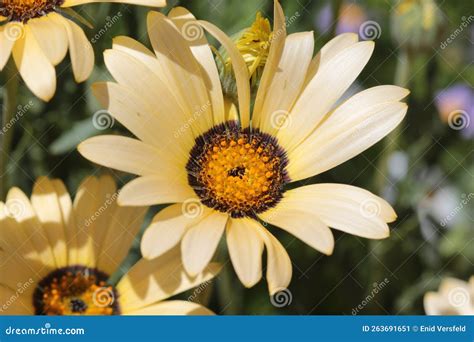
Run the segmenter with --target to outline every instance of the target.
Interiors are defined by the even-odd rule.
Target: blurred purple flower
[[[474,90],[468,85],[460,83],[440,91],[436,94],[435,103],[440,115],[441,121],[448,123],[451,128],[461,130],[462,135],[466,138],[474,138]]]
[[[362,23],[363,23],[367,20],[367,16],[363,8],[355,3],[347,2],[342,5],[340,11],[336,28],[336,34],[340,34],[349,32],[353,32],[357,33]],[[321,33],[325,33],[331,28],[333,16],[333,10],[331,5],[327,3],[327,5],[323,7],[317,16],[315,21],[315,25]]]

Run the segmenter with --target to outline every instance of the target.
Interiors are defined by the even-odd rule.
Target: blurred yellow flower
[[[408,95],[408,90],[389,85],[364,90],[335,108],[335,103],[355,80],[372,55],[374,42],[358,42],[357,34],[344,34],[333,39],[313,58],[314,39],[312,31],[286,35],[285,15],[276,1],[273,38],[251,116],[249,70],[244,59],[232,40],[211,23],[198,21],[183,8],[174,8],[168,17],[152,11],[148,17],[148,30],[154,53],[130,38],[120,37],[114,41],[113,49],[105,52],[105,63],[117,82],[95,84],[93,88],[97,97],[113,116],[137,136],[139,140],[117,136],[101,136],[92,138],[79,145],[79,152],[93,162],[140,176],[122,188],[118,201],[123,205],[146,205],[177,202],[158,213],[142,239],[141,249],[145,258],[153,259],[180,243],[185,270],[191,275],[198,274],[209,263],[225,231],[231,260],[241,283],[250,288],[262,278],[262,254],[265,246],[267,253],[267,279],[271,295],[287,287],[292,277],[292,264],[284,247],[265,226],[271,224],[283,229],[325,254],[332,254],[335,241],[329,227],[367,238],[382,239],[389,235],[388,222],[395,220],[396,214],[387,202],[363,189],[343,184],[315,184],[287,189],[288,184],[322,173],[350,159],[379,141],[399,124],[406,114],[407,105],[399,101]],[[223,45],[231,59],[237,85],[238,107],[224,101],[217,69],[202,26]]]
[[[17,68],[26,84],[35,95],[45,101],[49,101],[54,95],[56,88],[56,74],[54,66],[62,62],[69,48],[74,75],[77,82],[85,81],[92,71],[94,64],[94,56],[92,46],[81,28],[73,21],[65,17],[62,11],[66,8],[89,3],[102,2],[131,3],[130,4],[158,7],[166,5],[166,0],[113,0],[109,1],[101,0],[1,0],[0,5],[0,72],[12,54]]]
[[[443,279],[437,292],[429,292],[424,295],[424,307],[427,315],[474,315],[474,276],[471,276],[469,283],[455,278],[447,278]]]
[[[169,297],[194,287],[212,278],[218,271],[218,265],[212,264],[196,278],[191,278],[184,272],[178,251],[172,251],[152,261],[140,260],[123,276],[116,286],[108,283],[109,276],[118,270],[129,250],[142,223],[147,207],[128,208],[117,206],[117,187],[111,177],[104,176],[99,178],[92,177],[86,178],[79,188],[73,203],[62,181],[39,178],[34,186],[31,201],[17,187],[10,190],[5,203],[0,202],[0,253],[1,257],[0,274],[5,275],[0,278],[0,314],[11,315],[113,315],[120,314],[147,315],[210,314],[209,310],[197,304],[186,301],[163,301]]]

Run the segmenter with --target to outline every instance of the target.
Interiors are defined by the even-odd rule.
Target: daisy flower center
[[[43,16],[53,11],[62,4],[65,0],[2,0],[0,3],[0,15],[6,17],[9,21],[13,21],[26,22],[31,19]]]
[[[257,130],[241,129],[236,122],[230,121],[223,124],[216,126],[197,138],[186,167],[188,172],[188,182],[205,205],[219,211],[228,213],[233,217],[254,217],[259,213],[263,212],[277,204],[282,197],[284,185],[288,183],[289,179],[286,168],[288,162],[285,151],[278,144],[275,138]]]
[[[114,288],[106,283],[109,276],[99,270],[81,266],[72,266],[58,269],[52,272],[40,281],[34,292],[33,299],[35,310],[35,314],[40,315],[111,315],[119,313],[119,308],[116,299],[116,292]]]
[[[254,85],[262,72],[267,60],[270,48],[272,35],[271,26],[269,20],[265,18],[263,18],[260,12],[258,12],[255,20],[251,27],[246,29],[236,43],[237,48],[243,57],[249,69],[249,73]],[[226,61],[226,68],[231,69],[231,61],[229,57]]]

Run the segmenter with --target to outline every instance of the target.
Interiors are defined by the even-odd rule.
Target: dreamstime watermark
[[[94,44],[98,41],[122,18],[122,13],[120,11],[112,17],[108,16],[106,18],[106,22],[102,28],[92,37],[90,41]]]
[[[92,122],[94,127],[98,130],[105,130],[113,127],[115,123],[115,121],[112,115],[106,110],[100,110],[96,112],[95,112],[92,118]]]
[[[112,194],[108,194],[106,195],[106,199],[102,205],[88,218],[85,221],[83,226],[88,227],[92,225],[109,207],[111,207],[116,200],[119,194],[118,190]]]
[[[370,20],[368,21],[364,21],[359,28],[359,36],[364,40],[375,40],[381,37],[382,31],[381,26],[375,21]]]
[[[174,138],[178,138],[184,134],[201,115],[205,113],[211,106],[211,104],[209,100],[208,102],[203,105],[199,107],[194,111],[192,116],[182,125],[174,132]]]
[[[26,291],[30,286],[34,284],[34,279],[30,278],[25,282],[21,282],[17,284],[17,287],[15,291],[10,297],[6,298],[6,301],[0,305],[0,312],[2,312],[6,311],[9,307],[15,303],[22,294],[26,292]]]
[[[297,10],[291,17],[286,16],[285,19],[285,24],[286,28],[287,28],[294,24],[300,16],[300,14]],[[275,31],[272,32],[272,37],[271,35],[270,43],[280,36],[285,32],[282,28],[280,28]]]
[[[278,308],[282,308],[283,307],[288,306],[292,303],[293,297],[293,296],[290,290],[286,288],[280,290],[270,297],[270,301],[273,306]]]
[[[204,31],[202,26],[196,21],[187,21],[181,28],[181,33],[184,38],[188,41],[192,42],[201,39],[204,35]]]
[[[456,110],[451,112],[448,116],[448,124],[451,129],[456,130],[461,130],[466,128],[470,126],[470,117],[468,113],[466,111],[462,110]]]
[[[25,203],[18,199],[13,198],[6,201],[4,207],[4,215],[11,218],[20,219],[26,211],[26,207]]]
[[[203,205],[199,199],[193,198],[191,198],[184,201],[181,208],[184,216],[191,219],[196,218],[202,215],[203,211],[204,210]]]
[[[381,211],[381,207],[380,202],[373,198],[370,198],[365,200],[360,204],[359,209],[361,215],[366,218],[373,218],[379,215]]]
[[[474,20],[474,16],[470,15],[469,17],[463,16],[461,18],[461,23],[458,28],[452,32],[449,36],[445,41],[441,42],[440,47],[443,50],[457,38],[464,30],[468,28],[468,27]]]
[[[272,113],[270,118],[271,126],[276,129],[285,129],[291,126],[292,122],[292,118],[289,112],[285,110],[278,110]]]
[[[44,327],[34,328],[29,327],[25,328],[14,327],[10,326],[5,329],[5,334],[8,335],[85,335],[85,328],[53,328],[50,323],[44,323]]]
[[[457,206],[446,216],[441,220],[440,225],[445,228],[447,224],[462,211],[467,204],[474,198],[474,193],[469,193],[468,195],[464,194],[461,195],[461,200]]]
[[[455,287],[450,290],[448,294],[448,301],[450,305],[457,308],[465,306],[469,304],[470,302],[470,295],[467,289],[466,289],[462,287]]]
[[[3,33],[6,39],[13,42],[18,40],[24,37],[25,33],[25,28],[23,24],[24,23],[16,22],[10,22],[3,31]]]
[[[3,126],[0,131],[0,135],[3,135],[7,133],[7,131],[11,129],[34,105],[32,100],[31,100],[25,105],[19,105],[17,106],[17,110],[14,116],[7,122],[3,123]]]
[[[92,296],[93,303],[98,307],[103,307],[101,308],[112,306],[115,301],[115,296],[114,292],[111,287],[101,287],[94,291],[94,292]]]
[[[207,280],[199,285],[198,287],[194,289],[192,294],[186,299],[191,302],[195,302],[199,295],[205,291],[212,283],[210,280]]]
[[[352,315],[356,315],[368,305],[377,295],[383,289],[387,286],[390,282],[388,278],[385,278],[384,280],[379,283],[375,282],[373,285],[373,289],[371,291],[362,301],[362,302],[357,305],[357,307],[353,308],[351,312]]]

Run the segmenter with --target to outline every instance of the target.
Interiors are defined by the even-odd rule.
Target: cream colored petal
[[[317,55],[313,58],[308,68],[306,79],[304,88],[309,83],[320,68],[333,58],[340,52],[354,44],[358,42],[358,35],[355,33],[345,33],[337,36],[324,45]]]
[[[94,84],[92,87],[93,92],[103,107],[107,108],[107,112],[120,122],[136,136],[145,143],[159,147],[162,155],[172,160],[179,160],[184,166],[187,160],[189,151],[192,147],[194,143],[194,138],[192,130],[192,126],[185,118],[179,107],[172,98],[168,97],[166,93],[159,94],[155,94],[155,97],[165,95],[162,99],[152,104],[145,100],[135,89],[140,92],[139,87],[132,88],[114,83],[108,82],[100,82]],[[160,92],[165,88],[162,87],[157,90]],[[168,115],[172,113],[175,115]]]
[[[180,203],[172,205],[160,211],[153,219],[152,223],[145,231],[141,241],[141,251],[144,258],[149,259],[153,259],[163,254],[176,246],[181,239],[188,228],[195,225],[211,212],[206,210],[202,204],[197,200],[190,203]],[[195,208],[189,207],[190,205]]]
[[[267,98],[267,95],[280,63],[280,60],[283,52],[286,39],[286,20],[282,8],[278,1],[274,1],[274,21],[271,44],[269,53],[258,89],[253,110],[254,116],[257,115],[257,120],[259,114],[256,113],[262,113],[264,102]]]
[[[211,101],[214,120],[215,125],[225,122],[223,95],[219,75],[214,57],[210,47],[202,29],[196,19],[188,10],[183,7],[175,7],[169,12],[168,16],[173,22],[186,40],[188,41],[191,51],[201,66],[201,72],[204,77],[205,84],[208,92],[208,96]]]
[[[386,222],[390,222],[396,219],[396,214],[388,203],[382,199],[365,190],[352,186],[341,184],[315,184],[313,185],[305,186],[285,192],[284,204],[286,208],[296,210],[312,213],[321,219],[327,226],[355,235],[372,239],[381,239],[389,236],[389,229]]]
[[[264,245],[263,241],[258,232],[259,224],[255,220],[247,218],[241,219],[230,219],[228,225],[226,232],[226,236],[229,253],[233,266],[240,280],[246,287],[250,288],[260,281],[262,274],[262,256]]]
[[[353,45],[345,49],[321,67],[302,93],[292,110],[290,114],[289,124],[285,125],[285,129],[280,129],[277,136],[283,146],[289,151],[300,144],[317,126],[338,100],[354,81],[367,63],[374,49],[374,42],[368,41],[353,44]]]
[[[49,269],[53,269],[57,267],[52,249],[50,245],[46,234],[41,224],[38,219],[34,210],[27,196],[18,188],[11,188],[7,195],[6,205],[9,210],[10,214],[18,224],[18,228],[22,230],[25,236],[26,240],[31,242],[35,249],[42,264]]]
[[[152,260],[148,260],[142,259],[136,263],[124,277],[118,283],[117,288],[119,295],[119,303],[123,313],[127,314],[133,311],[147,306],[153,304],[197,286],[207,286],[209,281],[220,271],[221,266],[212,262],[202,273],[195,277],[190,277],[185,271],[183,267],[179,248],[175,248],[159,257]]]
[[[226,98],[225,98],[224,102],[225,110],[224,108],[225,112],[226,121],[238,121],[239,119],[239,115],[237,107],[230,99]]]
[[[86,4],[95,3],[120,3],[136,5],[140,5],[152,7],[162,7],[166,6],[166,0],[65,0],[61,7],[68,7]]]
[[[25,24],[23,37],[18,40],[13,47],[12,54],[18,70],[29,89],[38,97],[44,101],[49,101],[54,95],[56,88],[56,73],[53,66],[41,49],[37,42],[28,25]]]
[[[93,236],[96,226],[94,218],[98,213],[98,208],[104,204],[105,199],[101,196],[99,179],[91,176],[84,179],[78,189],[73,202],[73,209],[75,225],[70,232],[75,238],[74,245],[70,244],[69,248],[76,252],[74,259],[70,260],[71,264],[78,264],[90,267],[96,267],[96,259]]]
[[[91,44],[80,26],[70,20],[58,15],[54,17],[56,21],[64,26],[68,37],[71,62],[74,75],[76,82],[83,82],[89,77],[93,69],[95,60],[93,48],[92,48]]]
[[[289,159],[288,170],[290,177],[293,181],[304,179],[318,174],[337,166],[361,153],[379,141],[400,124],[407,112],[407,105],[399,102],[377,104],[357,113],[351,113],[351,118],[346,120],[330,120],[321,127],[309,138],[289,153]]]
[[[11,52],[16,40],[12,38],[11,34],[9,32],[9,27],[11,27],[11,25],[7,24],[5,25],[1,25],[0,28],[0,72],[4,68],[11,54]]]
[[[53,185],[58,198],[59,207],[61,211],[64,224],[67,244],[68,263],[76,262],[77,251],[70,246],[77,246],[77,241],[75,220],[73,212],[73,206],[71,198],[63,182],[54,178],[51,182]]]
[[[13,290],[4,286],[0,285],[0,315],[34,315],[34,308],[32,304],[33,301],[31,297],[32,291],[28,291],[28,293],[24,293],[25,289],[23,288],[26,286],[35,286],[28,283],[24,283],[26,284],[16,288]]]
[[[35,183],[31,198],[31,202],[39,220],[42,225],[53,251],[55,262],[58,267],[64,267],[68,265],[68,256],[67,245],[66,228],[57,192],[52,181],[45,177],[40,177]]]
[[[87,159],[98,164],[111,168],[141,176],[155,175],[159,175],[163,178],[181,178],[182,182],[186,182],[187,176],[185,165],[176,165],[176,161],[170,161],[163,157],[162,151],[153,146],[144,143],[139,140],[120,136],[104,135],[87,139],[78,146],[78,151]]]
[[[108,228],[101,245],[98,255],[97,267],[111,275],[117,271],[124,260],[129,253],[131,247],[136,241],[138,232],[142,226],[145,215],[149,207],[124,207],[116,206],[110,216],[110,220],[106,223]]]
[[[265,244],[267,252],[267,269],[266,276],[270,295],[272,296],[278,292],[286,289],[291,281],[292,275],[292,264],[289,256],[285,249],[277,239],[266,229],[258,225],[258,231]]]
[[[314,43],[313,32],[303,32],[290,35],[286,38],[285,46],[277,69],[270,84],[261,110],[254,113],[251,125],[273,135],[280,127],[285,126],[285,120],[297,98],[302,90],[303,83],[306,77],[307,69],[313,55]]]
[[[125,185],[121,191],[118,199],[119,205],[126,206],[145,206],[149,205],[170,203],[183,202],[196,196],[193,190],[188,184],[184,183],[181,177],[169,178],[164,178],[160,176],[144,176],[135,179]]]
[[[226,50],[231,60],[232,66],[236,80],[237,85],[238,99],[241,126],[244,128],[249,126],[250,122],[250,89],[249,74],[247,66],[243,58],[230,38],[216,26],[206,21],[199,21],[200,25],[206,29]]]
[[[176,300],[170,301],[165,301],[142,308],[137,310],[133,310],[127,313],[127,315],[165,315],[169,316],[184,315],[215,315],[212,311],[199,304],[188,301]]]
[[[172,84],[176,89],[180,101],[185,107],[189,120],[192,120],[191,128],[195,131],[195,134],[201,134],[208,130],[213,126],[212,107],[206,88],[201,71],[201,67],[192,53],[187,42],[171,21],[161,13],[155,12],[149,12],[147,19],[147,25],[151,43],[158,59],[163,67],[162,70],[166,79],[175,81]]]
[[[281,228],[293,235],[315,249],[323,253],[328,255],[332,254],[334,247],[334,238],[331,231],[321,220],[315,213],[295,209],[285,205],[285,198],[276,207],[258,215],[261,219],[271,224]]]
[[[189,275],[194,276],[200,273],[210,262],[216,250],[218,244],[223,234],[228,217],[228,215],[220,212],[214,212],[202,220],[194,226],[188,229],[183,238],[181,244],[181,250],[183,263],[185,268]]]
[[[54,13],[47,14],[49,15],[27,21],[28,25],[33,33],[41,49],[53,65],[59,64],[65,57],[68,50],[68,38],[67,33],[63,25],[60,24],[59,19],[54,20],[50,18],[60,15]]]
[[[424,295],[423,302],[426,315],[462,315],[458,308],[450,304],[447,297],[435,292],[429,292]]]

